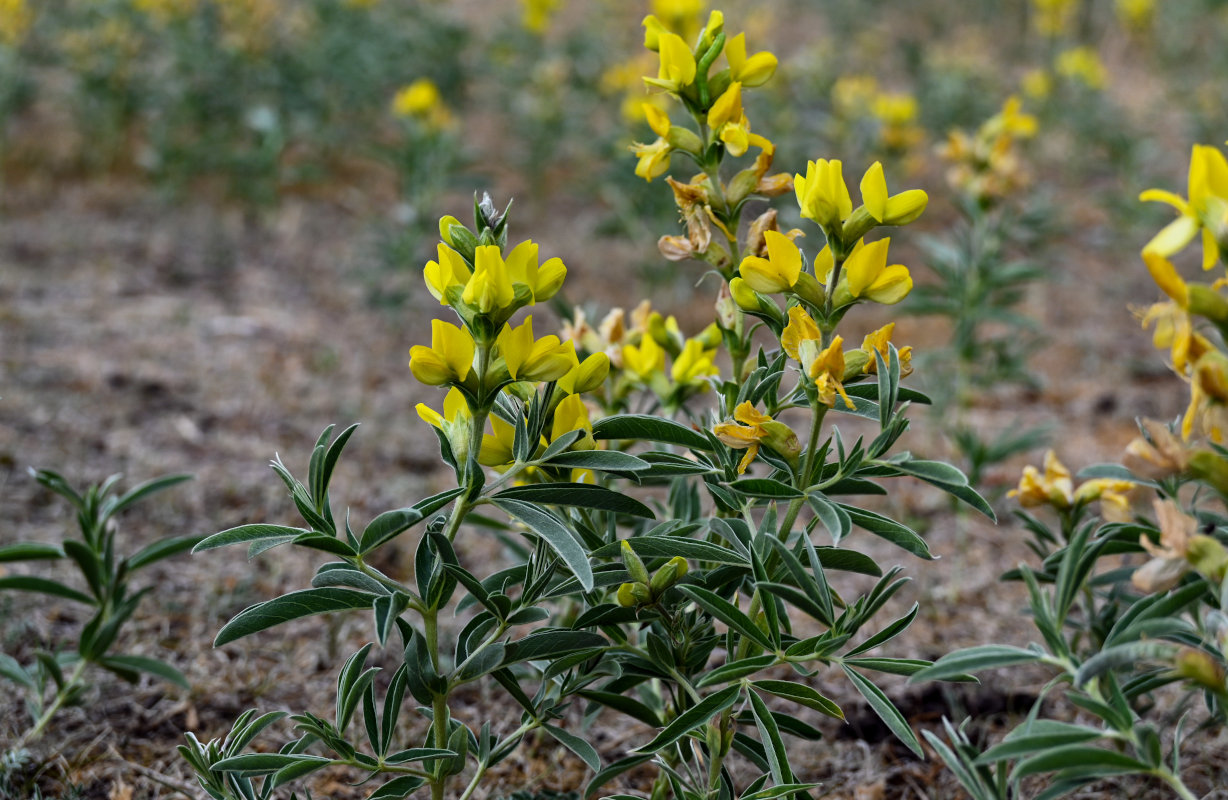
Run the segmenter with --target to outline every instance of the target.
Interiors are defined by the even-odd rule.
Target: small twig
[[[196,798],[199,794],[198,788],[164,775],[156,771],[127,759],[112,745],[109,749],[112,757],[122,762],[134,771],[140,775],[186,796],[190,798]]]

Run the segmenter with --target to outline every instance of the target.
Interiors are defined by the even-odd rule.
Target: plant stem
[[[84,659],[80,659],[69,677],[57,692],[50,705],[47,706],[35,724],[22,735],[16,744],[16,748],[20,748],[31,742],[36,741],[42,734],[52,718],[64,704],[71,694],[79,688],[84,671],[90,662]]]

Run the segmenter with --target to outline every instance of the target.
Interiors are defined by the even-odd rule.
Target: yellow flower
[[[1043,69],[1033,69],[1024,74],[1021,80],[1021,88],[1026,95],[1036,100],[1044,100],[1052,93],[1052,79],[1049,73]]]
[[[1107,83],[1108,73],[1097,53],[1094,49],[1085,46],[1066,50],[1057,56],[1054,66],[1056,73],[1064,77],[1079,81],[1089,88],[1094,89],[1102,89]]]
[[[1101,515],[1107,522],[1129,522],[1131,518],[1129,493],[1137,487],[1132,481],[1101,478],[1088,480],[1079,485],[1074,494],[1074,503],[1081,504],[1097,501],[1101,503]]]
[[[1144,419],[1141,424],[1145,436],[1134,439],[1127,445],[1124,463],[1132,472],[1154,480],[1160,480],[1184,472],[1190,464],[1191,453],[1184,443],[1172,433],[1165,424],[1150,419]]]
[[[1077,0],[1032,0],[1034,13],[1033,22],[1035,29],[1044,36],[1058,36],[1068,31],[1072,22],[1076,8]]]
[[[568,394],[581,394],[594,391],[602,385],[608,376],[611,362],[608,355],[603,352],[594,353],[580,362],[572,350],[573,366],[564,376],[558,379],[558,387]]]
[[[860,241],[843,265],[841,284],[846,284],[847,292],[853,299],[866,299],[886,305],[898,303],[911,291],[913,283],[907,267],[903,265],[887,265],[889,237],[866,245],[864,240]],[[841,292],[837,291],[836,302],[841,303]]]
[[[647,145],[638,143],[632,145],[630,149],[639,160],[635,171],[636,175],[649,181],[669,170],[672,147],[667,140],[671,127],[668,113],[651,103],[643,103],[643,110],[645,118],[658,137],[653,143]]]
[[[437,247],[438,261],[429,261],[424,269],[424,280],[430,293],[444,305],[451,305],[452,301],[448,298],[448,290],[453,287],[463,288],[468,284],[472,273],[464,258],[456,251],[441,242]]]
[[[0,0],[0,42],[11,46],[15,46],[20,43],[33,23],[33,14],[24,0]]]
[[[430,347],[416,345],[411,348],[409,367],[415,378],[426,385],[442,385],[448,383],[463,383],[471,370],[475,353],[475,343],[468,331],[439,319],[433,319],[432,324],[432,343]]]
[[[551,443],[571,431],[582,430],[586,433],[571,447],[575,450],[588,450],[595,449],[596,443],[592,436],[592,428],[588,411],[580,395],[572,394],[564,398],[555,408],[551,426],[550,439]]]
[[[796,174],[794,178],[794,186],[802,217],[813,220],[826,230],[834,229],[853,212],[851,198],[842,175],[842,163],[838,160],[821,159],[808,162],[806,175]]]
[[[529,239],[515,246],[508,256],[506,262],[509,276],[514,285],[522,285],[528,289],[534,303],[548,300],[556,294],[564,282],[567,271],[565,266],[560,258],[554,257],[539,265],[539,247]]]
[[[1199,422],[1202,432],[1215,443],[1222,443],[1224,431],[1228,426],[1228,357],[1218,350],[1212,349],[1202,355],[1194,362],[1191,378],[1191,401],[1183,418],[1182,429],[1183,438],[1188,440],[1193,430],[1194,422]]]
[[[789,308],[789,322],[782,332],[781,343],[787,354],[801,365],[804,373],[816,384],[820,400],[829,407],[833,406],[838,393],[849,409],[856,408],[842,386],[845,372],[845,361],[841,336],[835,336],[826,348],[822,348],[822,333],[810,315],[800,305]]]
[[[625,345],[622,349],[623,366],[630,374],[642,381],[648,382],[654,375],[663,373],[665,368],[666,352],[650,335],[643,335],[639,346],[631,345]]]
[[[1193,330],[1191,316],[1176,304],[1170,302],[1154,304],[1142,314],[1142,325],[1144,329],[1154,323],[1153,345],[1161,349],[1170,349],[1174,369],[1181,375],[1185,374],[1189,366],[1214,346],[1207,339]]]
[[[1115,13],[1120,23],[1129,30],[1136,31],[1143,31],[1151,25],[1156,8],[1155,0],[1115,0]]]
[[[508,466],[515,462],[514,450],[515,432],[515,426],[493,413],[488,417],[493,434],[484,434],[478,457],[478,463],[484,466],[499,468]]]
[[[658,34],[658,41],[660,64],[657,78],[645,77],[644,81],[650,86],[660,88],[675,95],[694,82],[697,68],[695,57],[690,48],[680,36],[671,32],[665,31]]]
[[[867,335],[863,340],[862,349],[870,357],[864,369],[865,374],[877,374],[877,359],[873,358],[873,353],[878,352],[886,362],[890,353],[888,347],[896,323],[891,322]],[[911,364],[912,346],[906,346],[897,350],[901,378],[911,374],[912,370]]]
[[[467,283],[461,296],[462,302],[479,313],[485,314],[509,309],[514,303],[515,292],[509,271],[498,246],[494,245],[483,245],[476,248],[474,263],[474,272]]]
[[[743,474],[758,452],[762,444],[795,464],[800,453],[800,444],[795,434],[787,426],[756,410],[751,402],[747,401],[736,406],[732,420],[714,425],[713,432],[727,447],[747,450],[737,467],[738,474]]]
[[[526,30],[536,34],[540,34],[545,32],[553,15],[561,5],[561,0],[520,0],[523,11],[522,24]]]
[[[751,135],[748,121],[743,111],[741,96],[741,84],[735,81],[714,103],[708,113],[707,120],[709,126],[724,145],[730,155],[739,157],[745,154],[751,143]]]
[[[399,90],[394,97],[392,103],[392,112],[395,116],[407,119],[418,119],[435,128],[447,128],[451,123],[451,114],[443,102],[442,96],[436,84],[428,78],[421,78]]]
[[[758,52],[747,58],[745,33],[741,33],[726,42],[725,54],[730,66],[730,78],[748,87],[756,87],[766,83],[773,75],[779,62],[775,55],[767,51]]]
[[[716,353],[715,349],[705,349],[703,342],[697,338],[688,339],[671,367],[671,378],[677,384],[694,384],[706,387],[701,379],[706,376],[717,375],[719,371],[714,361]]]
[[[1058,459],[1054,451],[1050,450],[1045,454],[1043,475],[1032,465],[1025,467],[1017,488],[1008,492],[1008,497],[1017,497],[1021,506],[1030,507],[1048,504],[1060,509],[1068,509],[1074,503],[1074,491],[1071,473]]]
[[[551,381],[558,380],[571,371],[576,358],[573,345],[561,342],[557,336],[550,335],[534,340],[531,315],[519,327],[505,326],[496,339],[497,352],[503,359],[511,378],[515,380],[536,381]]]
[[[458,464],[463,464],[467,459],[469,425],[472,417],[471,412],[464,397],[460,391],[454,387],[445,396],[442,414],[423,403],[417,404],[416,411],[422,419],[442,432],[450,444],[454,458]]]
[[[867,211],[879,224],[896,226],[908,224],[918,218],[928,205],[928,195],[921,189],[908,190],[889,197],[881,162],[875,161],[866,172],[860,185],[863,203]]]
[[[1166,190],[1150,189],[1140,194],[1140,200],[1165,202],[1174,207],[1181,216],[1164,228],[1145,246],[1144,251],[1152,251],[1166,257],[1181,251],[1201,229],[1203,250],[1203,269],[1210,269],[1221,255],[1217,235],[1228,229],[1228,162],[1218,148],[1212,146],[1194,145],[1188,174],[1188,200]]]
[[[788,291],[797,284],[802,268],[801,252],[789,237],[775,230],[767,230],[762,233],[768,254],[767,258],[749,256],[743,260],[739,268],[740,275],[749,286],[757,291],[768,294]]]

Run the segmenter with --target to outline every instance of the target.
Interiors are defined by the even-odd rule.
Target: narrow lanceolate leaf
[[[217,635],[214,645],[221,646],[253,633],[267,629],[290,620],[321,613],[341,610],[371,607],[372,596],[368,593],[339,588],[314,588],[295,592],[249,607],[230,620]]]
[[[312,755],[280,753],[249,753],[223,759],[213,764],[212,769],[228,772],[236,772],[251,776],[272,773],[286,767],[304,762],[316,763],[322,766],[331,763],[331,759]]]
[[[845,504],[835,504],[848,514],[854,524],[898,546],[917,557],[929,560],[934,558],[930,552],[926,543],[916,532],[901,523],[876,513]]]
[[[1071,745],[1046,751],[1019,762],[1012,773],[1012,779],[1021,778],[1029,775],[1075,768],[1086,771],[1102,771],[1105,775],[1133,772],[1149,772],[1152,768],[1147,764],[1123,753],[1084,745]]]
[[[308,532],[306,529],[266,524],[249,524],[226,530],[206,537],[195,545],[192,549],[194,553],[226,546],[234,544],[255,542],[266,539],[280,539],[293,538]]]
[[[189,689],[190,686],[185,676],[176,668],[160,660],[147,657],[128,655],[115,655],[106,657],[101,661],[105,667],[115,667],[124,670],[146,672],[176,685],[184,689]]]
[[[642,753],[655,753],[671,745],[693,730],[707,722],[710,718],[734,705],[741,693],[741,687],[736,685],[710,695],[699,703],[678,716],[649,742],[636,749]]]
[[[367,553],[400,534],[418,522],[435,513],[465,491],[465,488],[454,488],[428,497],[409,507],[385,512],[374,518],[366,527],[360,538],[360,547],[363,554]]]
[[[567,654],[583,650],[608,646],[609,642],[599,634],[586,631],[562,630],[542,630],[533,633],[520,640],[507,645],[504,660],[505,665],[521,661],[544,659],[555,659]]]
[[[721,564],[745,565],[749,562],[746,557],[732,550],[711,542],[674,536],[636,536],[626,540],[636,554],[645,558],[682,556],[684,558]],[[621,543],[613,542],[594,551],[593,556],[597,558],[619,558]]]
[[[828,716],[838,719],[843,720],[844,716],[842,710],[836,703],[824,696],[808,685],[782,680],[760,680],[751,682],[753,686],[761,690],[806,706]]]
[[[554,515],[541,509],[529,502],[511,499],[502,499],[497,495],[494,501],[496,505],[510,515],[521,521],[544,540],[560,557],[580,582],[586,591],[591,591],[594,587],[594,580],[591,566],[584,548],[575,534]]]
[[[759,671],[775,665],[778,661],[776,655],[770,653],[763,655],[742,659],[725,664],[702,675],[695,684],[696,689],[708,686],[735,681]]]
[[[775,648],[768,635],[754,624],[749,617],[732,603],[709,590],[693,585],[682,585],[677,587],[709,613],[742,635],[769,651],[773,651]]]
[[[1008,759],[1017,759],[1054,748],[1084,743],[1103,737],[1106,732],[1096,728],[1048,720],[1038,720],[1030,726],[1021,726],[1011,733],[1006,740],[982,753],[976,760],[976,764],[985,765]]]
[[[424,778],[411,775],[403,775],[389,781],[368,796],[367,800],[401,800],[408,797],[426,782]]]
[[[942,657],[931,666],[916,673],[912,678],[912,682],[931,680],[944,680],[957,676],[997,667],[1036,662],[1043,658],[1044,654],[1035,650],[1003,645],[984,645],[956,651]]]
[[[24,542],[12,544],[0,548],[0,563],[29,560],[46,560],[63,558],[65,554],[60,547],[48,544]]]
[[[773,781],[778,784],[789,784],[794,780],[788,759],[787,751],[774,717],[758,693],[751,691],[749,695],[751,711],[756,723],[769,765]]]
[[[898,739],[902,742],[920,758],[925,758],[920,742],[904,717],[882,690],[855,670],[843,664],[842,669],[867,703]]]
[[[154,542],[143,548],[127,560],[129,570],[136,570],[156,562],[190,550],[204,538],[198,535],[169,538]]]
[[[546,722],[543,727],[546,732],[564,746],[583,760],[587,766],[595,772],[600,769],[601,765],[600,757],[594,747],[582,738]]]
[[[496,502],[503,500],[513,500],[532,503],[567,506],[621,513],[651,519],[655,518],[654,512],[642,503],[624,494],[590,484],[569,483],[521,486],[506,489],[493,496]]]
[[[785,483],[765,478],[750,478],[734,481],[728,485],[729,488],[745,496],[770,499],[791,499],[804,496],[801,492]]]
[[[95,604],[95,600],[89,596],[83,593],[52,580],[33,576],[10,576],[0,578],[0,590],[8,589],[30,591],[56,596],[91,605]]]
[[[0,653],[0,677],[4,677],[30,690],[35,690],[37,685],[33,677],[12,657],[4,653]]]
[[[712,451],[711,442],[701,434],[681,424],[662,418],[646,415],[616,415],[597,421],[593,426],[593,437],[599,440],[622,439],[647,440],[677,445],[703,451]]]
[[[651,466],[648,462],[629,454],[616,451],[590,450],[565,452],[554,456],[546,463],[550,466],[624,472],[633,472],[647,470]]]

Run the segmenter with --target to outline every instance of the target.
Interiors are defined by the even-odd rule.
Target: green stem
[[[1185,785],[1178,775],[1165,768],[1161,768],[1156,770],[1152,773],[1162,780],[1183,800],[1198,800],[1197,796]]]
[[[81,678],[85,669],[90,662],[82,658],[77,663],[73,671],[63,685],[35,723],[18,741],[15,749],[19,749],[29,743],[37,740],[42,734],[50,721],[67,700],[81,685]]]

